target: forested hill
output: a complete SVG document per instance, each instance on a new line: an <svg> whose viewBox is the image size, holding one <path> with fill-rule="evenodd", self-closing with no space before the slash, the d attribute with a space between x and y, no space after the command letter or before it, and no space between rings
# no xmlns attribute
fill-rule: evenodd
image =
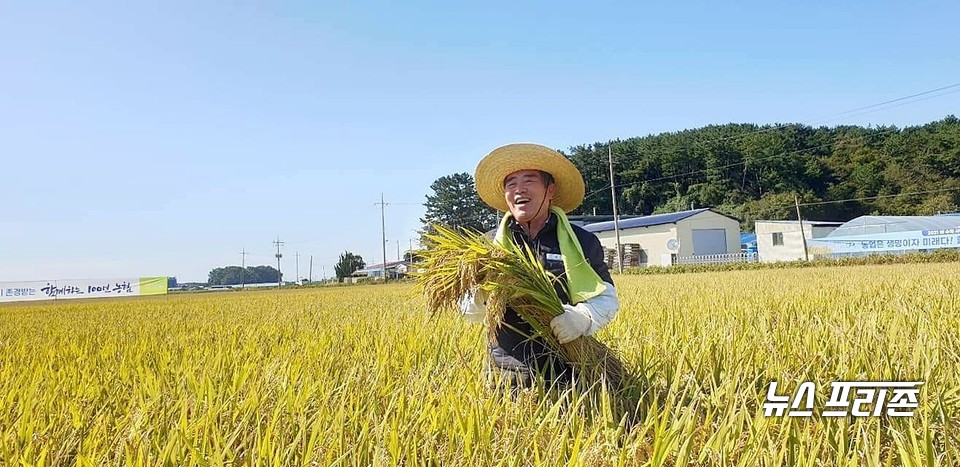
<svg viewBox="0 0 960 467"><path fill-rule="evenodd" d="M922 215L960 211L960 121L953 115L942 120L921 126L901 128L887 127L866 128L857 126L813 127L795 124L779 125L729 124L574 147L566 153L583 174L587 187L587 197L578 212L588 214L611 214L607 146L612 149L618 193L618 208L622 214L647 214L683 210L692 207L712 207L741 219L749 227L755 219L795 219L794 195L803 203L880 197L876 199L807 205L802 208L807 219L844 221L863 214L904 215Z"/></svg>

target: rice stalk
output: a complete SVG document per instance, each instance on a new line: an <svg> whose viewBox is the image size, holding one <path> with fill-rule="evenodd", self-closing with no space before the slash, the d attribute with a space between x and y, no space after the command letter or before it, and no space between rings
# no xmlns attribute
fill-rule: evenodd
<svg viewBox="0 0 960 467"><path fill-rule="evenodd" d="M556 284L566 285L544 268L534 252L529 247L501 246L482 234L456 231L443 226L435 225L435 234L426 235L430 247L418 253L422 259L417 276L419 285L426 298L428 309L432 314L455 310L464 296L479 289L487 293L487 309L486 322L491 340L508 306L536 331L536 336L542 338L550 349L554 350L572 366L581 379L598 382L605 376L608 387L615 389L622 387L627 375L622 363L613 350L592 336L584 336L562 345L551 332L550 321L565 311L555 288Z"/></svg>

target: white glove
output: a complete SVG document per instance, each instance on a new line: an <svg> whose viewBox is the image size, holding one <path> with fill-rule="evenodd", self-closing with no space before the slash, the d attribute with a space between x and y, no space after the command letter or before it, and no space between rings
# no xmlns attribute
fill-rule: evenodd
<svg viewBox="0 0 960 467"><path fill-rule="evenodd" d="M606 288L602 294L575 305L564 305L565 313L551 320L551 328L561 344L571 341L583 335L592 335L605 326L614 319L619 309L619 302L615 287L611 284L605 282Z"/></svg>
<svg viewBox="0 0 960 467"><path fill-rule="evenodd" d="M577 306L564 304L564 313L552 319L550 325L553 332L560 344L565 344L582 336L590 329L592 322L588 312L586 312Z"/></svg>
<svg viewBox="0 0 960 467"><path fill-rule="evenodd" d="M460 304L460 308L465 320L470 323L475 324L483 323L486 313L486 293L481 289L475 289L468 292L462 298Z"/></svg>

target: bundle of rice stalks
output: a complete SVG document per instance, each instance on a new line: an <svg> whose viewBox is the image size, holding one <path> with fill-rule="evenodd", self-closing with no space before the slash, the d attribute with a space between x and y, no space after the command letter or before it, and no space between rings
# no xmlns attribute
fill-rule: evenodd
<svg viewBox="0 0 960 467"><path fill-rule="evenodd" d="M622 363L613 350L591 336L584 336L562 345L551 332L550 321L564 312L562 303L555 289L558 278L545 269L536 256L529 248L505 247L495 243L482 234L462 233L440 226L434 226L436 234L426 235L430 247L419 252L421 272L416 274L431 313L459 310L459 303L466 294L482 290L486 292L487 298L486 322L490 340L503 317L506 307L510 307L536 331L536 336L541 338L574 368L579 379L594 382L605 378L608 388L614 390L621 387L627 375Z"/></svg>

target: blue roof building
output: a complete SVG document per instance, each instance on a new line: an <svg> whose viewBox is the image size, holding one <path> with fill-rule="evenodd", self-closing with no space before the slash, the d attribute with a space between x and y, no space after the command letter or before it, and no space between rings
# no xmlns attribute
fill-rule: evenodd
<svg viewBox="0 0 960 467"><path fill-rule="evenodd" d="M625 219L619 222L620 243L624 246L625 259L624 264L628 266L669 265L685 262L698 262L690 258L735 254L740 253L740 220L708 208L697 209ZM597 236L604 247L616 254L616 235L614 221L589 224L583 227Z"/></svg>
<svg viewBox="0 0 960 467"><path fill-rule="evenodd" d="M713 211L709 208L701 208L692 210L661 214L657 214L620 220L619 222L619 229L627 229L641 227L648 227L669 224L673 224L706 211ZM610 231L614 230L614 221L609 221L590 224L583 227L590 232L597 232Z"/></svg>

